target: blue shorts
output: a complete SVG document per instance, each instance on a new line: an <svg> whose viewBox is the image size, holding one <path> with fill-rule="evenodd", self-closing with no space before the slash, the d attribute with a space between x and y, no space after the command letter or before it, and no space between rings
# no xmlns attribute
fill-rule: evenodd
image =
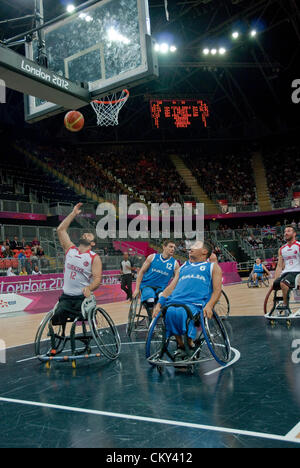
<svg viewBox="0 0 300 468"><path fill-rule="evenodd" d="M184 307L178 307L170 306L167 310L165 317L166 333L166 339L173 335L177 335L181 336L187 333L190 338L194 340L196 339L197 329L193 320L191 320L188 327L188 332L186 327L188 318L187 313ZM197 314L202 310L202 306L191 305L187 305L191 311L193 316Z"/></svg>
<svg viewBox="0 0 300 468"><path fill-rule="evenodd" d="M257 274L256 272L257 278L262 279L263 275L263 273L258 272ZM255 272L254 273L255 275Z"/></svg>
<svg viewBox="0 0 300 468"><path fill-rule="evenodd" d="M142 289L141 294L141 302L145 302L149 300L149 299L153 299L153 303L158 297L158 295L164 290L161 288L157 288L153 289L153 288L149 286L146 286Z"/></svg>

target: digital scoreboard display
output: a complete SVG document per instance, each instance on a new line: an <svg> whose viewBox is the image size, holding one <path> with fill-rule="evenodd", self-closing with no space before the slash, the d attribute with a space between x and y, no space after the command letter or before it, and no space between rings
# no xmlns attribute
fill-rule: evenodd
<svg viewBox="0 0 300 468"><path fill-rule="evenodd" d="M182 100L166 100L163 99L159 100L151 100L150 105L151 115L154 128L160 129L177 128L199 128L199 126L207 128L207 120L209 116L209 108L207 103L202 100L180 99Z"/></svg>

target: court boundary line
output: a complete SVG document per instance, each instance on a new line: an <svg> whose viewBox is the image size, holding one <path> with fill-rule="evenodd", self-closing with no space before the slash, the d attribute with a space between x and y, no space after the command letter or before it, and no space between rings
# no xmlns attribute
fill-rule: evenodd
<svg viewBox="0 0 300 468"><path fill-rule="evenodd" d="M21 405L32 406L76 413L88 414L96 416L110 417L129 420L168 425L208 431L235 434L243 436L258 438L281 441L283 442L300 444L300 440L291 436L292 430L284 436L275 434L265 433L222 427L205 425L180 421L171 420L154 418L120 413L116 413L104 411L73 407L31 401L8 398L0 397L0 403L20 404Z"/></svg>

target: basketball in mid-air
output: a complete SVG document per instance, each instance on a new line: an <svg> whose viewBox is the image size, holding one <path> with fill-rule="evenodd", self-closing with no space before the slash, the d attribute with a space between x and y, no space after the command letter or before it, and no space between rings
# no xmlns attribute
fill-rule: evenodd
<svg viewBox="0 0 300 468"><path fill-rule="evenodd" d="M84 116L78 111L70 111L65 115L64 122L66 129L72 132L77 132L81 130L83 128L84 124Z"/></svg>

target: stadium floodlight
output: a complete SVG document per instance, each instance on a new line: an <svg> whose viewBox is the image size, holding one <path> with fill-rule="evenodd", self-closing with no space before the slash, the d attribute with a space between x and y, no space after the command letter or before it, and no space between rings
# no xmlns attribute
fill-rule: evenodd
<svg viewBox="0 0 300 468"><path fill-rule="evenodd" d="M226 50L224 47L221 47L219 50L219 54L221 55L225 55L227 51Z"/></svg>
<svg viewBox="0 0 300 468"><path fill-rule="evenodd" d="M205 55L209 55L210 51L208 48L206 48L203 50L203 54Z"/></svg>
<svg viewBox="0 0 300 468"><path fill-rule="evenodd" d="M161 51L160 50L160 44L156 43L154 47L154 50L157 52Z"/></svg>
<svg viewBox="0 0 300 468"><path fill-rule="evenodd" d="M212 50L211 48L211 53L212 55L216 55L217 53L217 49L213 48Z"/></svg>
<svg viewBox="0 0 300 468"><path fill-rule="evenodd" d="M73 13L75 11L76 7L72 4L68 4L66 8L67 12L69 13Z"/></svg>
<svg viewBox="0 0 300 468"><path fill-rule="evenodd" d="M160 46L160 52L164 54L169 52L169 45L166 43L162 43Z"/></svg>
<svg viewBox="0 0 300 468"><path fill-rule="evenodd" d="M178 51L177 50L176 46L172 45L171 47L170 45L170 52L174 53L174 52Z"/></svg>
<svg viewBox="0 0 300 468"><path fill-rule="evenodd" d="M254 28L252 31L251 29L250 35L251 37L255 37L257 34L257 32Z"/></svg>
<svg viewBox="0 0 300 468"><path fill-rule="evenodd" d="M237 39L239 38L239 32L236 31L232 33L232 38L236 40Z"/></svg>

